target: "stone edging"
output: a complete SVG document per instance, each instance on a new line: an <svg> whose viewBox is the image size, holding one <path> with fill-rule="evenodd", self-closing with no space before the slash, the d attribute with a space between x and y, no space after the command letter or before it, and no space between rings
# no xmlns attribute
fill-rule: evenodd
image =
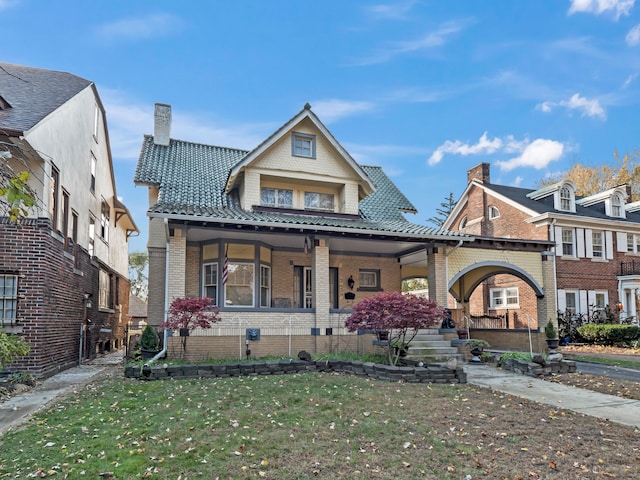
<svg viewBox="0 0 640 480"><path fill-rule="evenodd" d="M127 366L124 373L126 378L137 378L147 380L160 380L190 378L205 378L247 376L298 373L318 371L323 372L336 372L345 373L388 381L414 383L437 383L446 384L467 382L466 374L463 369L459 367L453 370L438 365L412 366L393 366L369 362L334 360L307 362L300 360L278 360L280 361L246 362L227 364L198 364L143 367L137 366Z"/></svg>
<svg viewBox="0 0 640 480"><path fill-rule="evenodd" d="M576 372L576 363L572 361L562 360L556 360L546 361L544 366L540 364L512 358L507 358L502 365L502 368L517 373L534 377L547 376L553 374L573 373Z"/></svg>

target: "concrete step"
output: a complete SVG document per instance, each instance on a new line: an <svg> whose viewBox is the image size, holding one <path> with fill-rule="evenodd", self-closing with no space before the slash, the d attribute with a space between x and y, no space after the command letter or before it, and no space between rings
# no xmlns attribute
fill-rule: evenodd
<svg viewBox="0 0 640 480"><path fill-rule="evenodd" d="M451 347L451 341L446 340L442 339L436 340L414 340L409 344L413 348L422 348L426 346L431 347Z"/></svg>

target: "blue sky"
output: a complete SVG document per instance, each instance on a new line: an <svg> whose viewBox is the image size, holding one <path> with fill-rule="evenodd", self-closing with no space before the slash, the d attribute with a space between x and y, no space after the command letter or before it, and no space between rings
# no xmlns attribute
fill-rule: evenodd
<svg viewBox="0 0 640 480"><path fill-rule="evenodd" d="M623 154L640 146L637 140L640 97L640 6L633 0L451 0L346 1L256 0L162 1L0 0L2 27L2 61L74 73L96 83L107 112L119 196L131 210L143 234L131 242L131 251L146 248L146 188L134 187L132 179L143 134L152 132L154 102L171 103L173 111L173 138L251 150L309 102L320 119L360 164L381 166L420 211L408 219L425 225L451 191L457 199L466 186L466 170L480 162L490 162L493 183L534 188L543 177L567 170L573 163L600 164L613 161L614 149Z"/></svg>

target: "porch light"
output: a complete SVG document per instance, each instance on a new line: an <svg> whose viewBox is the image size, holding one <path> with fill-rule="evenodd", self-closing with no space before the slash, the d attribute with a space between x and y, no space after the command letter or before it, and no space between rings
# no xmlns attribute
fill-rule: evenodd
<svg viewBox="0 0 640 480"><path fill-rule="evenodd" d="M622 311L624 306L623 306L622 302L618 302L616 305L616 307L619 312Z"/></svg>
<svg viewBox="0 0 640 480"><path fill-rule="evenodd" d="M355 282L352 276L350 276L347 281L348 287L352 290L353 290L355 283Z"/></svg>

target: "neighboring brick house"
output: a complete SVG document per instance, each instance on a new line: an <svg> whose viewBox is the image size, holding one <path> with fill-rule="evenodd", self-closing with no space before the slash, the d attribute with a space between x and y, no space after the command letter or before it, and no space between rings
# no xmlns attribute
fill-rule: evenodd
<svg viewBox="0 0 640 480"><path fill-rule="evenodd" d="M11 223L7 217L0 218L0 326L9 332L21 335L31 344L31 352L6 369L26 371L44 377L79 363L80 355L93 357L97 351L119 348L124 338L129 292L128 269L128 237L138 230L128 210L117 197L105 113L94 83L68 73L0 63L0 151L4 168L31 173L29 184L38 199L37 204L20 224Z"/></svg>
<svg viewBox="0 0 640 480"><path fill-rule="evenodd" d="M637 316L637 298L640 288L640 202L626 203L629 197L625 185L586 197L575 196L575 184L566 180L535 190L490 184L490 165L482 162L468 171L468 185L443 227L448 230L473 235L514 239L549 240L555 243L557 300L558 311L584 314L589 317L602 314L607 307L617 318L635 320ZM470 313L475 315L504 316L509 309L511 322L510 327L526 327L528 318L535 318L534 295L517 277L510 275L498 275L484 280L483 287L475 291L470 304ZM539 319L542 326L549 319Z"/></svg>
<svg viewBox="0 0 640 480"><path fill-rule="evenodd" d="M188 355L221 357L242 354L248 337L254 355L293 353L303 349L313 352L364 349L358 335L349 335L344 328L344 321L355 302L381 291L400 291L402 279L411 276L445 275L444 253L430 264L426 254L429 245L454 246L466 237L407 222L402 213L417 211L379 167L359 165L323 125L308 105L252 151L206 145L169 138L171 111L168 105L156 104L155 134L144 138L134 183L149 187L149 266L148 323L159 326L171 299L186 296L210 296L220 308L223 321L210 330L197 331L189 340ZM434 282L429 284L433 298L446 303L446 290L438 290Z"/></svg>

